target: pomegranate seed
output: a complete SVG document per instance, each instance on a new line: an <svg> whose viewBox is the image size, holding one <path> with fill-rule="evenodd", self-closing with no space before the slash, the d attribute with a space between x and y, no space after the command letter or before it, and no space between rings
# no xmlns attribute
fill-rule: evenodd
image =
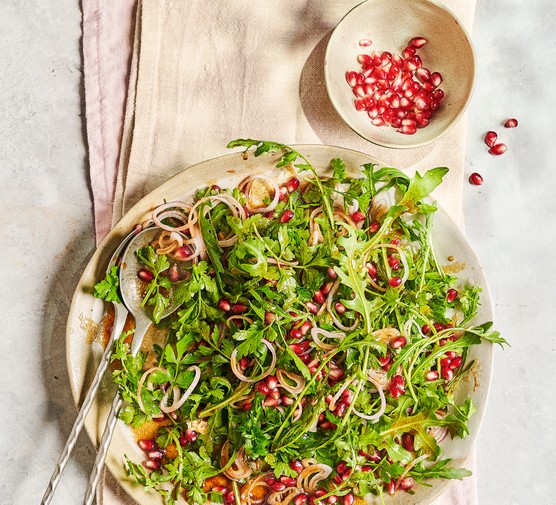
<svg viewBox="0 0 556 505"><path fill-rule="evenodd" d="M300 460L294 460L289 463L290 468L298 473L300 473L304 468L304 467Z"/></svg>
<svg viewBox="0 0 556 505"><path fill-rule="evenodd" d="M233 490L231 490L225 495L224 496L224 501L226 505L231 505L235 504L235 496Z"/></svg>
<svg viewBox="0 0 556 505"><path fill-rule="evenodd" d="M314 292L314 296L313 297L314 301L320 304L324 303L325 301L325 297L321 290L318 290Z"/></svg>
<svg viewBox="0 0 556 505"><path fill-rule="evenodd" d="M283 224L287 223L288 222L293 218L294 214L294 212L288 209L285 209L280 218L280 222Z"/></svg>
<svg viewBox="0 0 556 505"><path fill-rule="evenodd" d="M294 401L294 399L290 397L284 395L280 397L282 405L289 406L293 405Z"/></svg>
<svg viewBox="0 0 556 505"><path fill-rule="evenodd" d="M369 227L369 232L371 233L375 233L379 230L381 226L380 222L379 222L375 220L375 221L372 222Z"/></svg>
<svg viewBox="0 0 556 505"><path fill-rule="evenodd" d="M327 270L327 272L328 276L332 279L336 279L337 278L337 274L333 267L329 267Z"/></svg>
<svg viewBox="0 0 556 505"><path fill-rule="evenodd" d="M394 270L398 270L400 267L400 260L393 255L389 255L388 259L388 263L390 267Z"/></svg>
<svg viewBox="0 0 556 505"><path fill-rule="evenodd" d="M408 490L413 488L415 484L415 480L411 477L405 477L405 478L401 480L399 487L403 490Z"/></svg>
<svg viewBox="0 0 556 505"><path fill-rule="evenodd" d="M408 59L414 56L416 52L415 48L411 46L407 46L402 52L402 57L407 60Z"/></svg>
<svg viewBox="0 0 556 505"><path fill-rule="evenodd" d="M293 177L288 181L286 183L286 187L289 193L291 193L297 190L300 184L299 178Z"/></svg>
<svg viewBox="0 0 556 505"><path fill-rule="evenodd" d="M236 315L241 314L247 311L248 307L246 305L238 303L231 306L231 312Z"/></svg>
<svg viewBox="0 0 556 505"><path fill-rule="evenodd" d="M399 287L402 283L402 282L401 278L397 277L390 277L388 281L389 285L394 288Z"/></svg>
<svg viewBox="0 0 556 505"><path fill-rule="evenodd" d="M161 465L161 462L158 460L148 460L144 462L143 461L143 466L149 470L155 471L156 470L160 469Z"/></svg>
<svg viewBox="0 0 556 505"><path fill-rule="evenodd" d="M272 407L277 406L281 403L280 399L273 398L271 397L267 397L263 402L263 406L268 407Z"/></svg>
<svg viewBox="0 0 556 505"><path fill-rule="evenodd" d="M336 302L334 306L335 309L338 314L343 314L346 312L346 308L344 304L340 302Z"/></svg>
<svg viewBox="0 0 556 505"><path fill-rule="evenodd" d="M449 289L447 293L446 299L448 303L451 303L457 298L458 294L459 294L457 290L453 289Z"/></svg>
<svg viewBox="0 0 556 505"><path fill-rule="evenodd" d="M512 119L508 119L504 124L505 127L508 128L514 128L518 126L518 120L514 118L510 118Z"/></svg>
<svg viewBox="0 0 556 505"><path fill-rule="evenodd" d="M369 274L371 277L375 277L376 276L378 272L377 268L373 263L369 262L367 262L366 265L367 270Z"/></svg>
<svg viewBox="0 0 556 505"><path fill-rule="evenodd" d="M303 336L301 329L297 328L292 328L289 333L290 337L296 339L301 339Z"/></svg>
<svg viewBox="0 0 556 505"><path fill-rule="evenodd" d="M280 492L285 490L287 486L283 483L274 481L276 482L269 483L270 488L274 491L276 492Z"/></svg>
<svg viewBox="0 0 556 505"><path fill-rule="evenodd" d="M447 381L449 381L453 379L454 373L452 369L448 367L443 367L442 369L441 367L441 372L442 378L446 380Z"/></svg>
<svg viewBox="0 0 556 505"><path fill-rule="evenodd" d="M359 42L359 46L362 47L367 47L371 45L372 45L372 41L369 39L361 39Z"/></svg>
<svg viewBox="0 0 556 505"><path fill-rule="evenodd" d="M212 492L220 493L222 494L228 492L228 488L225 486L219 485L215 485L209 490Z"/></svg>
<svg viewBox="0 0 556 505"><path fill-rule="evenodd" d="M428 324L424 324L421 329L422 333L426 335L427 334L431 331L430 326Z"/></svg>
<svg viewBox="0 0 556 505"><path fill-rule="evenodd" d="M405 450L410 451L414 451L414 437L412 434L408 433L404 433L401 438L402 446Z"/></svg>
<svg viewBox="0 0 556 505"><path fill-rule="evenodd" d="M361 471L364 472L369 472L373 470L372 466L368 465L364 465L361 467Z"/></svg>
<svg viewBox="0 0 556 505"><path fill-rule="evenodd" d="M347 471L348 467L347 468L347 463L348 462L342 461L336 465L336 470L339 474L343 474Z"/></svg>
<svg viewBox="0 0 556 505"><path fill-rule="evenodd" d="M266 396L268 396L271 392L271 391L267 383L265 382L259 382L256 387L257 391Z"/></svg>
<svg viewBox="0 0 556 505"><path fill-rule="evenodd" d="M245 370L248 368L249 364L250 363L248 358L246 357L242 357L240 360L239 364L241 369L244 370Z"/></svg>
<svg viewBox="0 0 556 505"><path fill-rule="evenodd" d="M398 349L404 347L407 343L407 339L403 336L399 336L389 342L390 347L393 349Z"/></svg>
<svg viewBox="0 0 556 505"><path fill-rule="evenodd" d="M196 441L198 437L198 433L194 430L190 428L189 428L185 430L184 435L186 439L189 443L192 443Z"/></svg>
<svg viewBox="0 0 556 505"><path fill-rule="evenodd" d="M385 489L386 493L390 495L394 495L396 491L396 488L395 483L393 480L385 485Z"/></svg>
<svg viewBox="0 0 556 505"><path fill-rule="evenodd" d="M143 439L138 441L138 445L143 451L147 452L152 450L156 447L154 441L146 439Z"/></svg>
<svg viewBox="0 0 556 505"><path fill-rule="evenodd" d="M365 219L365 214L361 211L356 211L351 215L351 219L356 223L359 223L364 221Z"/></svg>
<svg viewBox="0 0 556 505"><path fill-rule="evenodd" d="M492 131L488 131L484 137L484 141L487 146L492 147L495 145L497 138L498 137L496 132Z"/></svg>
<svg viewBox="0 0 556 505"><path fill-rule="evenodd" d="M388 353L384 356L380 356L378 359L380 365L383 366L384 366L388 365L391 361L391 356L389 352L386 352Z"/></svg>
<svg viewBox="0 0 556 505"><path fill-rule="evenodd" d="M225 299L221 299L218 303L218 306L222 311L227 312L231 310L231 305L229 301Z"/></svg>
<svg viewBox="0 0 556 505"><path fill-rule="evenodd" d="M443 367L448 367L451 365L452 359L449 357L445 357L440 360L440 365Z"/></svg>
<svg viewBox="0 0 556 505"><path fill-rule="evenodd" d="M439 373L435 370L429 370L425 375L425 379L430 382L432 382L438 379L439 377Z"/></svg>
<svg viewBox="0 0 556 505"><path fill-rule="evenodd" d="M319 498L328 493L322 489L317 489L319 490L315 491L314 496L317 498Z"/></svg>
<svg viewBox="0 0 556 505"><path fill-rule="evenodd" d="M328 296L332 288L334 283L333 282L324 283L320 290L323 294L323 295ZM324 303L324 301L320 303Z"/></svg>
<svg viewBox="0 0 556 505"><path fill-rule="evenodd" d="M473 185L482 185L484 181L482 176L480 174L476 173L472 173L469 178L469 182Z"/></svg>
<svg viewBox="0 0 556 505"><path fill-rule="evenodd" d="M333 381L337 381L342 379L343 378L345 374L343 370L339 368L334 369L330 370L329 374L329 378Z"/></svg>
<svg viewBox="0 0 556 505"><path fill-rule="evenodd" d="M431 76L431 72L426 68L422 67L416 70L416 74L423 82L427 82L430 81Z"/></svg>
<svg viewBox="0 0 556 505"><path fill-rule="evenodd" d="M144 269L140 269L137 274L138 278L144 282L149 282L153 280L154 278L154 274L148 270Z"/></svg>
<svg viewBox="0 0 556 505"><path fill-rule="evenodd" d="M428 42L426 38L422 37L414 37L416 38L412 38L409 42L409 45L417 49L423 47Z"/></svg>
<svg viewBox="0 0 556 505"><path fill-rule="evenodd" d="M291 487L296 485L296 479L288 476L281 476L279 480L287 486Z"/></svg>
<svg viewBox="0 0 556 505"><path fill-rule="evenodd" d="M453 369L459 368L462 364L463 362L463 358L460 356L456 356L458 357L453 358L451 364L450 363L450 368Z"/></svg>
<svg viewBox="0 0 556 505"><path fill-rule="evenodd" d="M491 147L488 151L490 154L495 155L500 155L506 152L507 151L507 147L506 145L502 143L498 143Z"/></svg>
<svg viewBox="0 0 556 505"><path fill-rule="evenodd" d="M268 386L271 390L276 388L277 387L279 383L278 379L274 376L271 375L266 378L266 382Z"/></svg>
<svg viewBox="0 0 556 505"><path fill-rule="evenodd" d="M303 505L307 503L308 499L308 495L304 493L300 493L294 497L293 502L294 505Z"/></svg>
<svg viewBox="0 0 556 505"><path fill-rule="evenodd" d="M162 459L163 455L164 455L162 451L158 449L154 449L150 451L149 450L148 455L149 459L154 460L158 460Z"/></svg>
<svg viewBox="0 0 556 505"><path fill-rule="evenodd" d="M430 81L433 85L433 86L437 87L442 83L443 79L442 75L438 72L433 72L431 75Z"/></svg>
<svg viewBox="0 0 556 505"><path fill-rule="evenodd" d="M188 259L193 254L193 250L187 245L183 245L177 249L172 253L173 258L179 261L184 261Z"/></svg>
<svg viewBox="0 0 556 505"><path fill-rule="evenodd" d="M265 314L264 321L266 325L269 325L273 323L276 317L276 314L272 313L274 312L266 311Z"/></svg>
<svg viewBox="0 0 556 505"><path fill-rule="evenodd" d="M319 308L317 304L313 302L309 301L305 303L306 308L308 309L310 313L315 314L317 314L319 310Z"/></svg>
<svg viewBox="0 0 556 505"><path fill-rule="evenodd" d="M285 186L281 186L279 192L279 201L282 201L287 200L288 196L288 191L286 187Z"/></svg>

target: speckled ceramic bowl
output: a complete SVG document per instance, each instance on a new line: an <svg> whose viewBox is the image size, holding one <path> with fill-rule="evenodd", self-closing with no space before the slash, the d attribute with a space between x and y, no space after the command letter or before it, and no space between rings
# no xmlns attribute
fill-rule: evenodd
<svg viewBox="0 0 556 505"><path fill-rule="evenodd" d="M470 38L460 21L446 8L430 0L367 0L353 9L341 20L330 37L325 57L325 82L330 99L337 112L356 133L375 144L392 148L412 148L431 143L446 133L462 116L471 97L475 79L475 56ZM401 133L391 126L374 126L366 110L357 111L354 105L354 94L345 77L347 71L358 71L361 67L357 60L358 55L375 51L400 54L413 37L425 37L429 42L417 51L425 68L442 73L443 81L440 87L445 94L440 107L433 115L428 126L419 128L413 136ZM358 43L362 40L371 40L373 45L362 47Z"/></svg>

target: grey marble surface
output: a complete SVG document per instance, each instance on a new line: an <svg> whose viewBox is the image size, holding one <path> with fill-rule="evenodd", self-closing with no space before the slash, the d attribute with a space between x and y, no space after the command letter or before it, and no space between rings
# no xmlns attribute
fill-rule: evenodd
<svg viewBox="0 0 556 505"><path fill-rule="evenodd" d="M554 504L556 443L554 432L556 375L552 369L556 356L556 342L553 319L556 314L555 276L552 269L556 238L556 197L556 145L552 116L556 111L556 69L556 4L551 0L478 0L473 36L478 58L478 84L470 106L466 172L480 171L485 180L484 186L464 186L466 232L486 271L494 300L497 326L513 347L495 353L495 370L489 406L478 443L480 504ZM65 323L74 286L94 247L91 198L87 178L83 123L80 42L80 12L77 0L0 1L0 234L0 298L3 303L0 335L4 357L0 370L1 462L0 483L0 505L38 503L75 417L65 366ZM94 452L87 438L83 434L53 503L58 504L81 503ZM481 137L488 129L495 129L509 148L504 157L489 156ZM518 117L520 126L508 131L500 125L507 117Z"/></svg>

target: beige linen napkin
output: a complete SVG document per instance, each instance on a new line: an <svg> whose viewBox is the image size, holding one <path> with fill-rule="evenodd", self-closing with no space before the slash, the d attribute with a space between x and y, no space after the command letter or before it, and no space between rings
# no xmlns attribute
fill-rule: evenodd
<svg viewBox="0 0 556 505"><path fill-rule="evenodd" d="M360 1L344 0L335 2L278 0L267 2L240 0L215 2L166 0L139 0L133 53L115 192L113 224L140 198L176 173L193 164L227 152L225 145L233 138L254 138L274 140L286 143L324 143L361 150L389 165L412 171L438 166L451 167L445 182L435 195L445 209L462 226L462 194L465 135L465 118L436 144L408 151L397 151L374 146L354 134L338 117L327 98L322 70L324 53L329 34L341 17ZM456 483L434 505L473 505L477 503L475 477ZM101 503L111 505L133 503L109 474L100 489ZM470 29L476 1L443 0ZM475 465L473 457L468 466L473 470Z"/></svg>

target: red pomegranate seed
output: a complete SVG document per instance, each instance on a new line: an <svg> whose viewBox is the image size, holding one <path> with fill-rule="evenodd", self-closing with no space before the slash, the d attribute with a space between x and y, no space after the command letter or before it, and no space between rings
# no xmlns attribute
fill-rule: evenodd
<svg viewBox="0 0 556 505"><path fill-rule="evenodd" d="M397 287L399 287L402 283L402 282L401 278L397 277L390 277L388 281L389 285L394 288Z"/></svg>
<svg viewBox="0 0 556 505"><path fill-rule="evenodd" d="M278 492L284 491L286 489L287 485L281 482L274 482L270 484L269 485L273 491Z"/></svg>
<svg viewBox="0 0 556 505"><path fill-rule="evenodd" d="M304 353L306 350L300 345L302 344L290 344L290 347L292 350L296 355L300 355Z"/></svg>
<svg viewBox="0 0 556 505"><path fill-rule="evenodd" d="M161 462L158 460L148 460L144 462L143 461L143 466L149 470L153 470L151 471L158 470L161 466Z"/></svg>
<svg viewBox="0 0 556 505"><path fill-rule="evenodd" d="M411 46L407 46L402 52L402 57L407 60L408 59L414 56L416 52L415 48Z"/></svg>
<svg viewBox="0 0 556 505"><path fill-rule="evenodd" d="M266 378L266 382L268 386L271 390L276 388L278 386L279 382L276 376L271 375Z"/></svg>
<svg viewBox="0 0 556 505"><path fill-rule="evenodd" d="M452 359L449 357L445 357L440 360L440 365L443 367L448 367L451 365Z"/></svg>
<svg viewBox="0 0 556 505"><path fill-rule="evenodd" d="M505 127L508 128L514 128L518 126L518 120L514 118L510 118L512 119L508 119L504 124Z"/></svg>
<svg viewBox="0 0 556 505"><path fill-rule="evenodd" d="M390 363L391 361L391 356L388 350L386 354L387 355L381 356L378 359L380 365L383 366L384 366Z"/></svg>
<svg viewBox="0 0 556 505"><path fill-rule="evenodd" d="M227 492L228 490L229 489L225 486L219 485L215 485L209 490L212 492L220 493L222 494Z"/></svg>
<svg viewBox="0 0 556 505"><path fill-rule="evenodd" d="M399 336L389 342L390 347L393 349L398 349L404 347L407 343L407 339L403 336Z"/></svg>
<svg viewBox="0 0 556 505"><path fill-rule="evenodd" d="M234 505L235 503L235 496L233 490L231 490L225 495L224 496L224 503L227 505Z"/></svg>
<svg viewBox="0 0 556 505"><path fill-rule="evenodd" d="M300 328L292 328L289 333L290 337L296 339L301 339L303 336L303 334Z"/></svg>
<svg viewBox="0 0 556 505"><path fill-rule="evenodd" d="M332 288L334 283L332 282L328 282L322 285L320 291L324 294L322 295L328 296Z"/></svg>
<svg viewBox="0 0 556 505"><path fill-rule="evenodd" d="M482 185L484 181L482 176L480 174L476 173L472 173L469 178L469 182L473 185Z"/></svg>
<svg viewBox="0 0 556 505"><path fill-rule="evenodd" d="M361 39L359 42L359 46L362 47L367 47L371 45L372 45L372 41L369 39Z"/></svg>
<svg viewBox="0 0 556 505"><path fill-rule="evenodd" d="M492 131L488 131L484 137L484 141L487 146L492 147L495 145L497 138L498 137L496 132Z"/></svg>
<svg viewBox="0 0 556 505"><path fill-rule="evenodd" d="M313 302L309 301L305 303L305 305L309 312L313 314L317 314L319 310L319 308L317 304Z"/></svg>
<svg viewBox="0 0 556 505"><path fill-rule="evenodd" d="M353 493L347 493L343 498L343 505L354 505L355 501L355 497Z"/></svg>
<svg viewBox="0 0 556 505"><path fill-rule="evenodd" d="M354 71L349 71L347 72L346 73L346 80L348 84L352 87L354 87L357 83L357 73Z"/></svg>
<svg viewBox="0 0 556 505"><path fill-rule="evenodd" d="M277 406L281 404L281 400L279 399L273 398L269 396L263 402L263 406L268 407L273 407Z"/></svg>
<svg viewBox="0 0 556 505"><path fill-rule="evenodd" d="M346 312L346 308L345 305L340 302L336 302L334 306L335 309L338 314L343 314Z"/></svg>
<svg viewBox="0 0 556 505"><path fill-rule="evenodd" d="M428 42L426 38L422 37L414 37L409 41L409 45L417 49L423 47Z"/></svg>
<svg viewBox="0 0 556 505"><path fill-rule="evenodd" d="M309 498L307 494L305 493L302 493L298 494L294 497L293 502L294 505L302 505L306 504Z"/></svg>
<svg viewBox="0 0 556 505"><path fill-rule="evenodd" d="M242 314L242 313L246 312L248 308L246 305L239 303L238 303L231 306L231 312L236 315Z"/></svg>
<svg viewBox="0 0 556 505"><path fill-rule="evenodd" d="M405 477L405 478L401 480L399 487L400 489L404 490L408 490L413 488L415 484L415 480L411 477Z"/></svg>
<svg viewBox="0 0 556 505"><path fill-rule="evenodd" d="M427 82L430 81L431 76L431 72L426 68L422 67L416 70L416 74L423 82Z"/></svg>
<svg viewBox="0 0 556 505"><path fill-rule="evenodd" d="M446 299L448 303L451 303L457 298L458 294L459 294L457 290L453 289L449 289L447 293Z"/></svg>
<svg viewBox="0 0 556 505"><path fill-rule="evenodd" d="M450 363L450 368L455 369L460 367L461 366L463 362L463 358L460 356L456 356L458 357L453 358L451 364Z"/></svg>
<svg viewBox="0 0 556 505"><path fill-rule="evenodd" d="M296 480L295 478L287 476L281 476L279 480L283 483L290 487L295 486L297 481Z"/></svg>
<svg viewBox="0 0 556 505"><path fill-rule="evenodd" d="M491 147L488 151L490 154L495 155L500 155L506 152L507 151L507 147L506 145L502 143L498 143Z"/></svg>
<svg viewBox="0 0 556 505"><path fill-rule="evenodd" d="M375 233L379 230L381 226L380 222L375 220L375 221L372 222L369 227L369 232L371 233Z"/></svg>
<svg viewBox="0 0 556 505"><path fill-rule="evenodd" d="M156 447L154 441L146 439L143 439L138 441L138 445L143 451L147 452L152 450Z"/></svg>
<svg viewBox="0 0 556 505"><path fill-rule="evenodd" d="M396 485L395 481L392 480L392 481L386 484L385 485L385 489L386 493L390 495L394 495L396 491Z"/></svg>
<svg viewBox="0 0 556 505"><path fill-rule="evenodd" d="M356 211L351 215L351 219L356 223L359 223L364 221L365 219L365 214L361 211Z"/></svg>
<svg viewBox="0 0 556 505"><path fill-rule="evenodd" d="M414 451L414 437L412 434L408 433L403 433L401 439L401 444L404 449L408 451Z"/></svg>
<svg viewBox="0 0 556 505"><path fill-rule="evenodd" d="M191 443L195 442L196 441L198 437L198 433L194 430L190 428L189 428L185 430L184 435L187 441Z"/></svg>
<svg viewBox="0 0 556 505"><path fill-rule="evenodd" d="M438 72L433 72L430 79L431 83L436 87L437 87L442 83L443 79L442 75Z"/></svg>
<svg viewBox="0 0 556 505"><path fill-rule="evenodd" d="M283 225L284 224L290 221L294 216L294 212L288 209L286 209L282 214L282 216L280 217L280 221Z"/></svg>
<svg viewBox="0 0 556 505"><path fill-rule="evenodd" d="M266 382L262 381L263 382L258 382L256 386L257 391L266 396L268 396L271 392L271 391Z"/></svg>
<svg viewBox="0 0 556 505"><path fill-rule="evenodd" d="M149 450L148 455L149 459L154 460L161 460L164 454L160 449L154 449L150 451Z"/></svg>
<svg viewBox="0 0 556 505"><path fill-rule="evenodd" d="M300 473L304 468L304 467L300 460L294 460L289 463L290 468L298 473Z"/></svg>
<svg viewBox="0 0 556 505"><path fill-rule="evenodd" d="M221 300L217 303L221 311L227 312L231 310L231 305L229 301L225 299L219 299Z"/></svg>
<svg viewBox="0 0 556 505"><path fill-rule="evenodd" d="M322 291L320 290L318 290L314 292L314 296L313 297L314 301L320 304L324 303L325 301L325 297Z"/></svg>
<svg viewBox="0 0 556 505"><path fill-rule="evenodd" d="M338 497L335 495L331 495L326 499L326 503L330 505L333 505L337 503L338 501Z"/></svg>
<svg viewBox="0 0 556 505"><path fill-rule="evenodd" d="M378 272L377 268L373 263L369 262L367 262L366 265L365 265L369 274L369 276L374 277L376 276Z"/></svg>
<svg viewBox="0 0 556 505"><path fill-rule="evenodd" d="M442 369L441 367L441 372L442 378L446 380L447 381L449 381L453 379L454 373L452 369L448 367L443 367Z"/></svg>
<svg viewBox="0 0 556 505"><path fill-rule="evenodd" d="M291 193L297 190L300 184L299 178L293 177L291 179L286 182L286 187L289 193Z"/></svg>
<svg viewBox="0 0 556 505"><path fill-rule="evenodd" d="M137 274L138 278L143 281L145 282L149 282L153 280L154 278L154 274L148 270L144 269L140 269Z"/></svg>
<svg viewBox="0 0 556 505"><path fill-rule="evenodd" d="M285 186L281 186L279 192L279 201L283 201L287 199L288 197L288 191L286 187Z"/></svg>
<svg viewBox="0 0 556 505"><path fill-rule="evenodd" d="M439 377L439 373L435 370L429 370L425 375L425 379L430 382L432 382L438 379Z"/></svg>

